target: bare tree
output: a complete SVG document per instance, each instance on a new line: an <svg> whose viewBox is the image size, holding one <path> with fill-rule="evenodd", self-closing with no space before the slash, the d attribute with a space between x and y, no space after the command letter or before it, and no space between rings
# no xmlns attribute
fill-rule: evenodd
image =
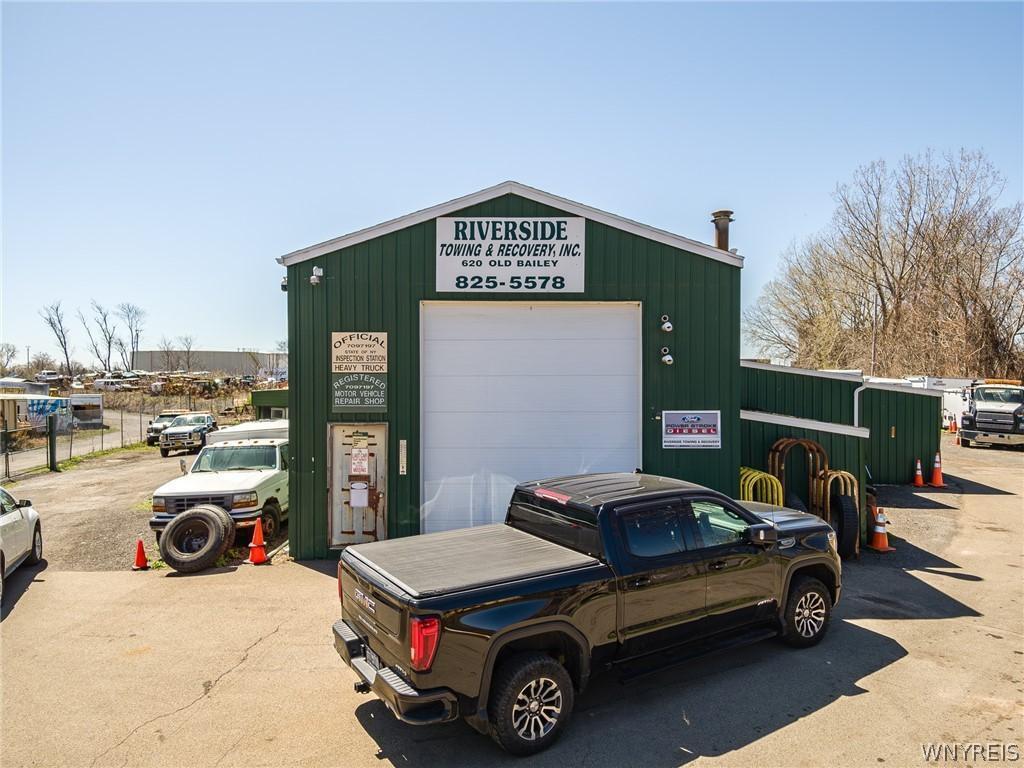
<svg viewBox="0 0 1024 768"><path fill-rule="evenodd" d="M116 337L116 327L111 312L94 300L91 303L95 332L80 309L77 314L80 321L86 331L89 342L90 349L100 364L107 371L111 370L111 363Z"/></svg>
<svg viewBox="0 0 1024 768"><path fill-rule="evenodd" d="M26 377L30 377L42 370L52 370L56 369L57 363L53 356L44 352L38 352L32 356L26 371L25 372Z"/></svg>
<svg viewBox="0 0 1024 768"><path fill-rule="evenodd" d="M70 330L65 321L62 306L60 300L42 308L40 313L45 323L55 337L64 359L64 373L69 376L73 375L72 370L70 336Z"/></svg>
<svg viewBox="0 0 1024 768"><path fill-rule="evenodd" d="M114 347L117 351L125 371L131 370L133 358L132 357L132 352L122 338L119 336L114 338Z"/></svg>
<svg viewBox="0 0 1024 768"><path fill-rule="evenodd" d="M944 375L1020 377L1024 366L1024 215L1021 203L1001 207L998 203L1005 180L982 154L963 151L956 155L907 157L893 169L879 161L858 169L850 183L838 186L833 220L823 232L784 254L780 276L766 285L757 303L745 315L747 337L762 353L808 367L859 368L878 375L925 373Z"/></svg>
<svg viewBox="0 0 1024 768"><path fill-rule="evenodd" d="M183 335L178 338L178 342L182 346L185 368L185 370L191 372L192 360L192 351L196 340L194 336L190 335Z"/></svg>
<svg viewBox="0 0 1024 768"><path fill-rule="evenodd" d="M144 327L146 312L143 308L128 302L124 302L118 305L117 314L124 321L128 334L128 348L133 361L135 355L139 350L141 337ZM126 369L131 368L134 363L126 365ZM122 352L122 360L125 354Z"/></svg>
<svg viewBox="0 0 1024 768"><path fill-rule="evenodd" d="M17 355L18 351L17 347L13 344L6 342L0 343L0 375L7 376L12 370L11 364Z"/></svg>
<svg viewBox="0 0 1024 768"><path fill-rule="evenodd" d="M170 372L178 369L179 363L179 356L173 341L162 336L159 346L161 353L162 361L164 370Z"/></svg>

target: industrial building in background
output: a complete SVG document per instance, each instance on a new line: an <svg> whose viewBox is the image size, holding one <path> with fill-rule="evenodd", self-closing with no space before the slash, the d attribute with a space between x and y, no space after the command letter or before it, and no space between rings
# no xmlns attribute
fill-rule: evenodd
<svg viewBox="0 0 1024 768"><path fill-rule="evenodd" d="M247 350L210 350L159 349L155 350L140 350L132 354L132 370L155 371L205 371L239 376L248 375L264 377L279 377L286 376L288 371L288 352L267 352Z"/></svg>

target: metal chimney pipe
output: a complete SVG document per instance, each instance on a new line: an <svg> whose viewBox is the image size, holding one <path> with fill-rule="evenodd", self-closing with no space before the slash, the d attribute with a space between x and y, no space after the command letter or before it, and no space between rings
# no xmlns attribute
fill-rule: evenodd
<svg viewBox="0 0 1024 768"><path fill-rule="evenodd" d="M735 220L732 217L734 212L730 210L719 210L712 213L712 217L711 221L714 223L716 232L716 240L715 244L717 248L725 251L729 251L729 223Z"/></svg>

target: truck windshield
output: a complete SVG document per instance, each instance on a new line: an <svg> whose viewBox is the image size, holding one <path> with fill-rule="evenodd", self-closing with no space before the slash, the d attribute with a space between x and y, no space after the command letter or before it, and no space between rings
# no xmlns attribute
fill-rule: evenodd
<svg viewBox="0 0 1024 768"><path fill-rule="evenodd" d="M598 530L593 516L559 503L538 498L530 494L516 492L511 501L507 515L507 525L581 553L597 558L603 558L603 551Z"/></svg>
<svg viewBox="0 0 1024 768"><path fill-rule="evenodd" d="M251 445L247 446L227 446L219 447L213 446L205 448L198 457L192 470L193 473L202 472L237 470L259 470L276 468L276 448L272 445Z"/></svg>
<svg viewBox="0 0 1024 768"><path fill-rule="evenodd" d="M178 416L171 422L170 426L174 427L194 425L202 425L206 423L206 418L203 416Z"/></svg>
<svg viewBox="0 0 1024 768"><path fill-rule="evenodd" d="M1024 389L1016 388L984 388L975 390L974 397L977 402L991 403L1020 404L1024 403Z"/></svg>

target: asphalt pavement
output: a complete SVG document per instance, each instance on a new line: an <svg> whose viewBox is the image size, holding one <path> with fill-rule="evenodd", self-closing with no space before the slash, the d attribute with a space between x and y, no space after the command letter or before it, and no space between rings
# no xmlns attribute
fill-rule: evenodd
<svg viewBox="0 0 1024 768"><path fill-rule="evenodd" d="M378 700L353 692L354 674L342 665L331 646L330 625L339 613L333 563L276 562L268 567L225 568L183 578L167 571L73 572L48 563L12 576L0 637L2 724L0 759L7 766L394 766L404 768L509 764L539 766L924 766L923 745L940 742L1021 744L1024 691L1024 536L1024 453L956 448L947 442L944 451L948 489L881 488L896 554L868 554L844 567L844 595L827 638L812 650L794 650L772 641L728 652L624 686L605 673L580 697L571 727L551 750L525 761L508 757L463 723L418 729L398 723Z"/></svg>

